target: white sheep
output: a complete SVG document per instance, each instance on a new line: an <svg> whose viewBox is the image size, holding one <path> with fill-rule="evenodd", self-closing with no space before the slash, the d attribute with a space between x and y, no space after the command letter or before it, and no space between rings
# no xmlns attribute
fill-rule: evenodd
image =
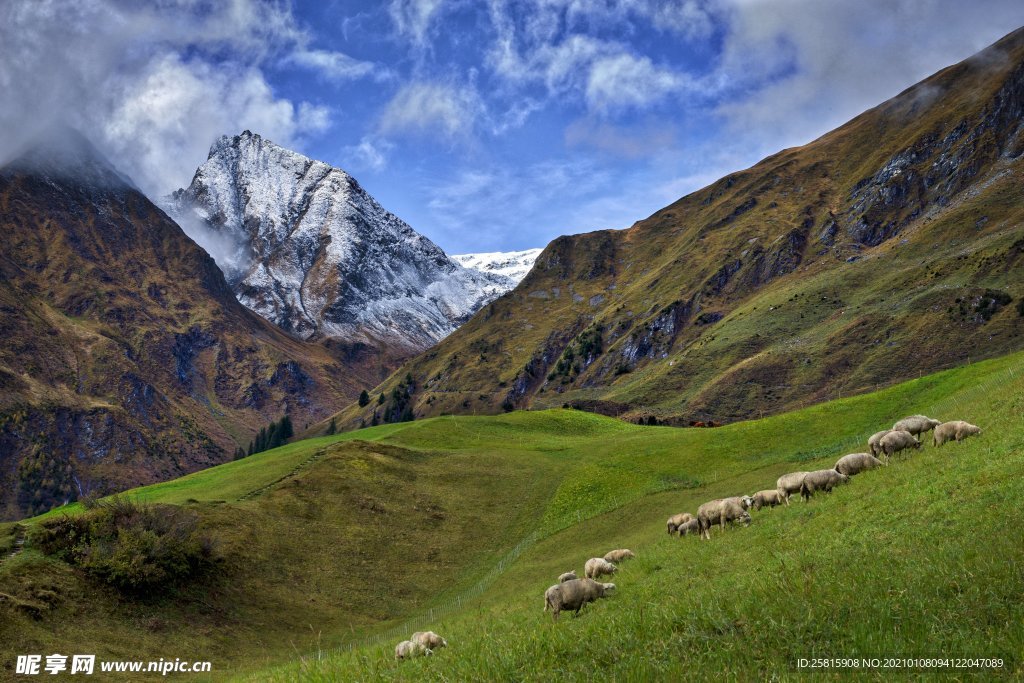
<svg viewBox="0 0 1024 683"><path fill-rule="evenodd" d="M575 570L571 570L571 571L561 574L558 578L559 583L563 583L566 581L576 579L578 578L576 574Z"/></svg>
<svg viewBox="0 0 1024 683"><path fill-rule="evenodd" d="M788 500L776 489L757 491L753 496L753 509L758 510L764 507L773 507L784 503L788 505Z"/></svg>
<svg viewBox="0 0 1024 683"><path fill-rule="evenodd" d="M887 460L896 453L908 448L919 449L921 446L921 442L908 432L901 430L894 430L882 438L879 444Z"/></svg>
<svg viewBox="0 0 1024 683"><path fill-rule="evenodd" d="M626 559L635 558L635 554L629 549L616 549L618 550L613 550L606 553L603 559L608 562L619 563Z"/></svg>
<svg viewBox="0 0 1024 683"><path fill-rule="evenodd" d="M941 421L933 419L923 415L915 415L904 418L895 423L892 429L895 431L899 430L906 431L918 437L923 433L932 430L942 424Z"/></svg>
<svg viewBox="0 0 1024 683"><path fill-rule="evenodd" d="M808 473L805 471L799 471L786 474L779 477L777 481L777 489L780 495L786 500L787 504L791 495L799 493L803 477Z"/></svg>
<svg viewBox="0 0 1024 683"><path fill-rule="evenodd" d="M672 534L678 532L678 527L696 518L689 513L680 513L668 518L667 523L668 534Z"/></svg>
<svg viewBox="0 0 1024 683"><path fill-rule="evenodd" d="M677 531L680 537L700 532L699 520L693 519L684 523L678 527Z"/></svg>
<svg viewBox="0 0 1024 683"><path fill-rule="evenodd" d="M882 454L880 443L881 439L893 430L887 429L873 434L868 441L869 450L872 455L877 457L878 455Z"/></svg>
<svg viewBox="0 0 1024 683"><path fill-rule="evenodd" d="M810 472L806 474L801 483L801 494L805 501L814 495L815 492L822 490L830 493L833 488L838 485L847 483L850 479L847 475L839 473L834 469L827 469Z"/></svg>
<svg viewBox="0 0 1024 683"><path fill-rule="evenodd" d="M883 465L881 461L869 453L853 453L844 456L837 461L834 469L838 472L845 475L852 476L862 472Z"/></svg>
<svg viewBox="0 0 1024 683"><path fill-rule="evenodd" d="M982 434L982 430L977 426L964 421L958 420L944 423L935 428L933 435L933 446L940 446L949 441L954 440L959 442L970 436Z"/></svg>
<svg viewBox="0 0 1024 683"><path fill-rule="evenodd" d="M411 641L422 647L429 653L441 647L446 647L448 644L446 640L437 634L431 631L425 632L417 632L412 634Z"/></svg>
<svg viewBox="0 0 1024 683"><path fill-rule="evenodd" d="M724 532L727 523L739 521L748 527L751 522L751 518L743 503L743 499L751 500L749 496L741 497L735 497L710 501L700 506L697 515L701 536L710 540L710 528L718 522Z"/></svg>
<svg viewBox="0 0 1024 683"><path fill-rule="evenodd" d="M552 610L553 620L557 621L560 611L566 611L573 610L577 616L585 604L610 595L615 589L615 583L601 583L588 578L569 581L549 587L545 593L544 600L544 611Z"/></svg>
<svg viewBox="0 0 1024 683"><path fill-rule="evenodd" d="M608 561L603 558L590 558L585 564L585 576L590 579L595 579L603 575L610 575L614 573L618 570L617 566Z"/></svg>

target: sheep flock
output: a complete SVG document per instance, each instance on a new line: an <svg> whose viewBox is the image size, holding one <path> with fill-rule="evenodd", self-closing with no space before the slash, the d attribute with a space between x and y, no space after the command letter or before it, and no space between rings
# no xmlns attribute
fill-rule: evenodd
<svg viewBox="0 0 1024 683"><path fill-rule="evenodd" d="M799 494L805 502L821 492L830 493L834 487L849 483L854 476L871 469L887 466L895 454L922 448L921 436L929 431L933 432L932 446L937 447L951 441L958 442L983 432L978 426L959 420L944 423L921 415L915 415L897 421L892 428L875 433L868 440L868 452L847 454L839 458L834 467L815 471L798 471L779 476L774 488L757 491L752 495L742 495L708 501L699 507L696 515L686 512L674 514L666 520L668 534L682 536L697 534L703 539L711 540L711 528L717 525L724 532L730 524L749 526L752 522L750 511L790 504L791 496ZM604 576L615 574L622 562L635 557L635 553L627 549L614 549L604 555L590 558L584 564L584 578L578 578L575 569L562 574L544 593L544 612L551 611L553 620L557 621L561 611L572 611L577 616L586 604L613 595L617 584L598 581ZM415 632L410 640L401 641L394 649L397 660L432 654L435 649L447 646L447 641L433 632Z"/></svg>

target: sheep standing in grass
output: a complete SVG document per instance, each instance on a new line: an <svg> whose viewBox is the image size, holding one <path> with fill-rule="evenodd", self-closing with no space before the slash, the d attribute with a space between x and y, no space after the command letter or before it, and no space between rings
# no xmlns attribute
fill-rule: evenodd
<svg viewBox="0 0 1024 683"><path fill-rule="evenodd" d="M701 537L710 540L710 528L715 524L719 524L724 532L727 523L738 521L748 527L751 522L751 518L740 498L729 498L710 501L700 506L697 515Z"/></svg>
<svg viewBox="0 0 1024 683"><path fill-rule="evenodd" d="M680 513L675 515L674 515L668 519L667 524L668 532L670 535L678 531L678 527L696 518L689 513Z"/></svg>
<svg viewBox="0 0 1024 683"><path fill-rule="evenodd" d="M847 475L839 473L834 469L827 469L810 472L806 474L801 483L801 494L805 501L811 497L818 491L823 491L830 492L835 486L847 483L850 479Z"/></svg>
<svg viewBox="0 0 1024 683"><path fill-rule="evenodd" d="M942 424L941 421L935 420L923 415L913 415L905 418L895 423L893 427L894 431L899 430L906 431L917 437L926 432L932 430Z"/></svg>
<svg viewBox="0 0 1024 683"><path fill-rule="evenodd" d="M571 571L561 574L558 578L559 583L563 583L566 581L576 579L578 578L576 574L575 570L571 570Z"/></svg>
<svg viewBox="0 0 1024 683"><path fill-rule="evenodd" d="M878 432L871 436L868 441L869 450L871 454L876 457L882 453L881 444L880 446L881 439L891 432L892 430L887 429Z"/></svg>
<svg viewBox="0 0 1024 683"><path fill-rule="evenodd" d="M608 561L603 558L591 558L585 564L585 576L590 579L595 579L603 575L610 575L614 573L618 570L617 566Z"/></svg>
<svg viewBox="0 0 1024 683"><path fill-rule="evenodd" d="M880 444L882 451L885 455L887 460L896 453L908 448L919 449L921 446L921 442L908 432L900 430L894 430L881 439Z"/></svg>
<svg viewBox="0 0 1024 683"><path fill-rule="evenodd" d="M437 634L431 631L425 632L414 632L411 638L412 642L426 650L428 654L439 648L447 646L447 641Z"/></svg>
<svg viewBox="0 0 1024 683"><path fill-rule="evenodd" d="M406 640L397 644L395 648L395 660L401 660L411 658L421 655L429 654L428 650L422 646L410 640Z"/></svg>
<svg viewBox="0 0 1024 683"><path fill-rule="evenodd" d="M933 435L933 446L939 446L951 440L959 442L970 436L982 434L982 430L978 427L967 422L958 420L944 423L935 428Z"/></svg>
<svg viewBox="0 0 1024 683"><path fill-rule="evenodd" d="M803 478L807 473L806 471L800 471L783 475L777 479L777 489L779 493L785 500L787 504L791 496L800 492L800 489Z"/></svg>
<svg viewBox="0 0 1024 683"><path fill-rule="evenodd" d="M691 534L699 533L700 531L699 521L696 519L692 519L679 526L677 530L680 537L682 537Z"/></svg>
<svg viewBox="0 0 1024 683"><path fill-rule="evenodd" d="M608 562L619 563L626 559L630 559L635 558L635 554L631 550L625 549L619 549L610 551L605 555L603 559Z"/></svg>
<svg viewBox="0 0 1024 683"><path fill-rule="evenodd" d="M881 461L869 453L853 453L844 456L837 461L834 469L841 474L852 476L862 472L883 465Z"/></svg>
<svg viewBox="0 0 1024 683"><path fill-rule="evenodd" d="M615 583L601 583L588 578L573 580L552 586L545 592L545 600L544 611L552 610L553 621L557 621L560 611L574 611L577 616L585 604L610 595L615 589Z"/></svg>
<svg viewBox="0 0 1024 683"><path fill-rule="evenodd" d="M764 507L774 507L784 503L788 506L788 500L776 489L757 491L752 497L754 502L752 507L756 510L760 510Z"/></svg>

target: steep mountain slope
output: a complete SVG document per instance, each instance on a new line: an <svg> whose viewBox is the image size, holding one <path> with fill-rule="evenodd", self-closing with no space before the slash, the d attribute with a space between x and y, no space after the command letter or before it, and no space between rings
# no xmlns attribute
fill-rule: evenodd
<svg viewBox="0 0 1024 683"><path fill-rule="evenodd" d="M806 146L788 149L683 198L628 229L561 237L549 244L518 288L487 306L457 332L398 371L377 391L402 397L418 416L570 404L610 414L682 424L697 420L729 421L880 386L933 370L1023 347L1024 249L1024 30L1018 30L973 58L942 71ZM341 415L349 426L372 419L375 405Z"/></svg>
<svg viewBox="0 0 1024 683"><path fill-rule="evenodd" d="M75 132L59 130L0 171L0 222L5 234L0 246L0 477L0 519L36 512L93 491L106 492L173 477L231 459L237 445L246 445L254 431L288 411L299 427L338 408L376 380L374 371L356 369L368 351L356 346L335 349L342 362L324 347L295 340L238 304L214 261Z"/></svg>
<svg viewBox="0 0 1024 683"><path fill-rule="evenodd" d="M510 284L508 290L513 289L528 273L543 249L537 248L527 250L508 252L492 252L452 255L451 258L465 267L506 277Z"/></svg>
<svg viewBox="0 0 1024 683"><path fill-rule="evenodd" d="M175 192L169 199L169 212L184 224L196 220L207 226L226 247L225 269L228 280L243 305L302 338L330 337L420 352L448 334L481 306L509 288L504 278L463 268L438 247L381 206L346 172L283 148L247 130L238 136L221 138L212 147L207 161L198 169L189 187Z"/></svg>

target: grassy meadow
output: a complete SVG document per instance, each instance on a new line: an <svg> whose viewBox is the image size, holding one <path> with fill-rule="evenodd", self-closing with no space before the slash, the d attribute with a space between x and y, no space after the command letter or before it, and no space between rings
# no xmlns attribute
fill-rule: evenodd
<svg viewBox="0 0 1024 683"><path fill-rule="evenodd" d="M673 680L722 677L746 680L793 676L798 657L970 656L1003 658L1004 669L983 676L1023 676L1024 549L1020 542L1024 477L1024 354L1015 354L790 413L713 429L643 427L575 410L550 410L485 417L442 417L302 441L176 480L131 491L124 496L195 509L225 558L218 575L160 598L127 601L32 547L0 563L0 651L5 666L17 653L59 649L132 659L192 656L213 661L215 679L263 680ZM960 444L924 448L810 502L753 513L752 527L714 534L712 542L667 537L664 519L710 499L770 488L783 472L831 466L844 453L863 450L867 435L915 412L980 424L985 434ZM618 594L554 623L542 610L544 590L562 573L619 546L638 553L614 576ZM395 663L392 647L417 629L444 634L451 646L428 658ZM15 533L13 525L0 526L0 546Z"/></svg>

